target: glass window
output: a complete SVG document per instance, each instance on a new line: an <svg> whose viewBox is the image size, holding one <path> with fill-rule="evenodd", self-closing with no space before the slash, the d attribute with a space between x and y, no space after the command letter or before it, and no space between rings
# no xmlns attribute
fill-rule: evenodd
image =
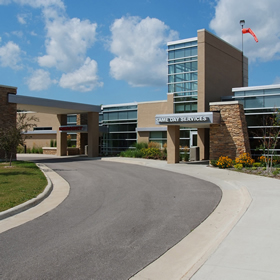
<svg viewBox="0 0 280 280"><path fill-rule="evenodd" d="M109 115L109 120L113 120L118 119L118 112L110 112Z"/></svg>
<svg viewBox="0 0 280 280"><path fill-rule="evenodd" d="M263 105L263 97L249 97L251 98L246 98L245 101L245 107L248 108L256 108L263 107L264 103Z"/></svg>
<svg viewBox="0 0 280 280"><path fill-rule="evenodd" d="M265 107L280 107L280 95L278 96L265 96L264 99Z"/></svg>
<svg viewBox="0 0 280 280"><path fill-rule="evenodd" d="M128 116L127 114L128 119L137 119L137 111L128 111Z"/></svg>
<svg viewBox="0 0 280 280"><path fill-rule="evenodd" d="M197 61L193 61L191 64L191 71L197 71L198 69L197 65Z"/></svg>
<svg viewBox="0 0 280 280"><path fill-rule="evenodd" d="M174 59L175 57L175 51L173 50L174 51L169 51L168 54L168 59Z"/></svg>
<svg viewBox="0 0 280 280"><path fill-rule="evenodd" d="M169 75L168 78L168 83L173 83L174 81L174 75Z"/></svg>
<svg viewBox="0 0 280 280"><path fill-rule="evenodd" d="M119 112L119 119L127 119L127 111L125 112Z"/></svg>
<svg viewBox="0 0 280 280"><path fill-rule="evenodd" d="M264 90L264 93L267 94L280 94L280 88L276 88L278 89L268 89Z"/></svg>
<svg viewBox="0 0 280 280"><path fill-rule="evenodd" d="M188 130L180 130L180 138L189 138L190 136L190 131Z"/></svg>
<svg viewBox="0 0 280 280"><path fill-rule="evenodd" d="M183 113L184 111L184 104L175 104L175 113Z"/></svg>
<svg viewBox="0 0 280 280"><path fill-rule="evenodd" d="M175 73L174 68L175 70L175 65L169 65L168 68L168 74L174 74Z"/></svg>
<svg viewBox="0 0 280 280"><path fill-rule="evenodd" d="M193 56L197 55L197 47L192 47L191 50L191 55Z"/></svg>
<svg viewBox="0 0 280 280"><path fill-rule="evenodd" d="M263 90L254 90L250 91L245 91L245 95L247 96L256 95L263 95L264 94Z"/></svg>
<svg viewBox="0 0 280 280"><path fill-rule="evenodd" d="M67 115L67 123L76 123L77 121L77 115Z"/></svg>
<svg viewBox="0 0 280 280"><path fill-rule="evenodd" d="M170 45L169 44L168 49L174 49L175 45Z"/></svg>
<svg viewBox="0 0 280 280"><path fill-rule="evenodd" d="M183 56L187 57L191 56L191 48L186 48L185 51L185 55Z"/></svg>

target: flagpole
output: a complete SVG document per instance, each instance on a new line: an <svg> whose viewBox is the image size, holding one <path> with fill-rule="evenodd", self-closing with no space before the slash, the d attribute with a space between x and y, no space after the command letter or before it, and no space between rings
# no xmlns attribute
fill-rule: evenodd
<svg viewBox="0 0 280 280"><path fill-rule="evenodd" d="M243 27L245 24L245 20L240 20L240 24L242 28L241 30L242 38L242 87L244 87L244 67L243 63L244 65L243 56L243 34L242 29L243 31Z"/></svg>

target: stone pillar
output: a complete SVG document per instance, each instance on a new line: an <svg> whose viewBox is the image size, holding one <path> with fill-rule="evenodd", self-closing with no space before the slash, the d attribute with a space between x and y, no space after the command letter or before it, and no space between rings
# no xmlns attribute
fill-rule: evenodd
<svg viewBox="0 0 280 280"><path fill-rule="evenodd" d="M88 156L91 157L97 157L99 154L99 113L97 112L89 112L88 115Z"/></svg>
<svg viewBox="0 0 280 280"><path fill-rule="evenodd" d="M215 124L210 126L210 159L217 159L221 156L227 156L234 159L243 153L250 153L250 146L247 125L244 113L243 105L236 101L229 102L222 102L210 103L210 111L219 111L221 116L221 120L220 124Z"/></svg>
<svg viewBox="0 0 280 280"><path fill-rule="evenodd" d="M167 163L170 164L179 163L180 157L179 153L180 153L179 149L180 135L180 126L173 125L175 126L168 125L167 128Z"/></svg>
<svg viewBox="0 0 280 280"><path fill-rule="evenodd" d="M0 128L4 131L10 128L10 127L14 127L16 126L17 108L17 104L11 103L8 102L8 94L17 94L17 88L15 87L4 86L0 86ZM5 152L2 150L0 150L0 159L4 159L5 157ZM13 159L16 159L16 151L14 151ZM10 154L6 156L10 157Z"/></svg>
<svg viewBox="0 0 280 280"><path fill-rule="evenodd" d="M57 135L57 156L63 156L67 155L67 133L65 132L59 132L58 130ZM67 125L67 115L63 114L58 114L57 117L59 122L59 126Z"/></svg>

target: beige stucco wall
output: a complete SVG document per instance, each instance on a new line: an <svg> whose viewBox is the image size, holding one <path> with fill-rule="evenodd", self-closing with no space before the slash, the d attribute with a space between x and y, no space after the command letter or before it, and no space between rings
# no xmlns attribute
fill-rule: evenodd
<svg viewBox="0 0 280 280"><path fill-rule="evenodd" d="M139 103L138 106L138 122L137 127L143 128L144 127L159 127L159 126L155 124L155 116L158 114L166 114L170 113L168 109L168 105L167 101L158 101L156 102Z"/></svg>

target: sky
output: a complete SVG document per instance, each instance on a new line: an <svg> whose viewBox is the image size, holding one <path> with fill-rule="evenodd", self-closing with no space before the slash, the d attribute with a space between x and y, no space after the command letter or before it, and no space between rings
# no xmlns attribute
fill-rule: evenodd
<svg viewBox="0 0 280 280"><path fill-rule="evenodd" d="M280 83L280 19L279 14L280 0L110 0L74 0L0 0L0 84L17 87L20 95L100 105L161 100L166 100L167 88L167 42L197 36L197 30L206 29L241 50L242 38L240 20L245 20L245 27L253 30L260 42L256 43L250 34L244 34L244 53L249 59L249 86L267 85Z"/></svg>

